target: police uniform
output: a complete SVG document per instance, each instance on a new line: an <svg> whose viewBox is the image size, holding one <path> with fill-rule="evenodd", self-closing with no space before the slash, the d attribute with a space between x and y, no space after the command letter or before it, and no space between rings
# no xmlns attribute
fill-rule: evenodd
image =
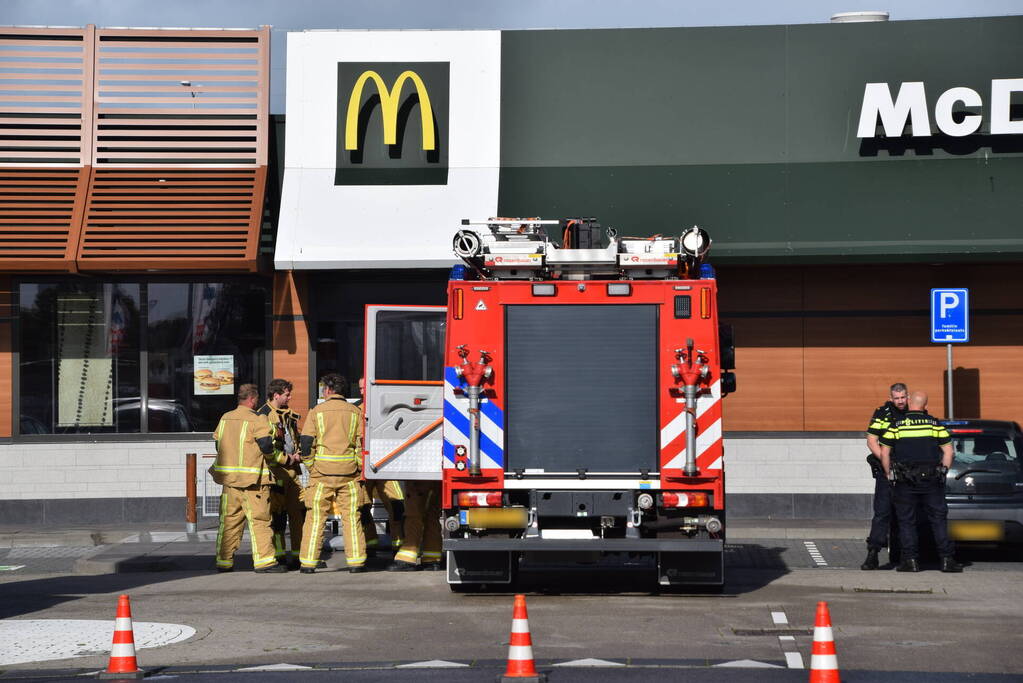
<svg viewBox="0 0 1023 683"><path fill-rule="evenodd" d="M242 405L223 415L213 436L216 442L217 457L210 470L213 480L222 486L217 546L216 567L222 571L231 571L234 555L240 545L243 529L247 523L252 546L253 569L264 571L277 564L274 551L270 521L269 491L272 478L269 468L272 463L272 443L267 421L248 407Z"/></svg>
<svg viewBox="0 0 1023 683"><path fill-rule="evenodd" d="M868 561L864 563L863 568L876 568L876 553L887 546L889 550L889 560L897 563L899 554L898 524L894 516L891 485L885 476L879 460L871 454L867 459L870 464L875 483L873 502L873 514L870 531L867 540L868 549L875 561L871 567L869 554ZM889 428L893 422L905 416L905 411L897 408L890 400L873 412L867 431L880 439Z"/></svg>
<svg viewBox="0 0 1023 683"><path fill-rule="evenodd" d="M942 446L951 442L948 430L934 418L922 411L909 411L900 419L894 421L878 441L891 448L890 467L894 474L893 499L901 536L902 563L898 566L898 571L918 571L918 537L916 523L918 504L925 511L932 530L937 549L942 558L942 571L962 571L953 559L954 545L948 535L947 524L948 507L945 498L945 477L947 470L942 464Z"/></svg>
<svg viewBox="0 0 1023 683"><path fill-rule="evenodd" d="M405 497L404 539L401 546L395 555L395 561L387 568L392 571L405 571L417 568L420 560L423 569L440 569L442 554L441 550L442 538L440 525L441 501L441 484L435 481L407 481L405 489Z"/></svg>
<svg viewBox="0 0 1023 683"><path fill-rule="evenodd" d="M302 459L310 471L309 483L304 493L304 500L307 510L302 536L302 548L299 559L303 572L312 572L319 562L325 521L335 501L342 520L346 561L350 571L364 570L367 555L363 528L360 522L359 506L363 494L359 478L360 466L359 411L341 396L334 394L311 410L301 430L300 446Z"/></svg>
<svg viewBox="0 0 1023 683"><path fill-rule="evenodd" d="M301 471L297 464L288 465L288 455L297 454L299 437L298 424L299 415L288 408L276 408L269 401L256 412L267 418L273 445L273 458L277 466L271 469L275 479L270 491L271 523L275 553L278 561L290 563L296 561L301 548L302 531L305 517L305 506L302 500ZM290 551L285 548L285 527L290 528Z"/></svg>

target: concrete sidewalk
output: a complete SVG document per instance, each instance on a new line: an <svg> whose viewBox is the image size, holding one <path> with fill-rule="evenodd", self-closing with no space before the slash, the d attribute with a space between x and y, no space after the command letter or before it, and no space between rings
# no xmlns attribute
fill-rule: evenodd
<svg viewBox="0 0 1023 683"><path fill-rule="evenodd" d="M93 574L207 570L213 565L217 530L215 519L200 520L198 532L190 534L185 533L183 523L151 524L144 527L102 526L56 529L42 529L35 527L0 526L0 548L51 547L95 548L95 552L88 552L74 563L74 573ZM730 521L727 541L736 543L753 542L767 539L788 540L864 539L868 531L869 520L748 519ZM243 541L238 557L241 561L249 544Z"/></svg>

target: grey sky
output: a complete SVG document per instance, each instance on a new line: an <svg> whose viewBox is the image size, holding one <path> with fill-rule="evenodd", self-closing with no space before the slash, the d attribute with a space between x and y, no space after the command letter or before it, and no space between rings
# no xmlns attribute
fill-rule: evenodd
<svg viewBox="0 0 1023 683"><path fill-rule="evenodd" d="M306 29L497 29L701 26L824 23L836 12L864 10L889 10L892 20L910 20L1023 14L1023 0L724 0L82 0L0 0L0 25L44 25L120 27L255 27L268 24L273 27L271 50L271 112L283 113L285 32Z"/></svg>

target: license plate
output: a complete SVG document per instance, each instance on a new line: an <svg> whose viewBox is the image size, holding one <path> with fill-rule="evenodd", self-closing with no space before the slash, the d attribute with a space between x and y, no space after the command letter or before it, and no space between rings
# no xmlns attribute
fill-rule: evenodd
<svg viewBox="0 0 1023 683"><path fill-rule="evenodd" d="M954 520L948 523L950 537L954 540L963 541L1002 541L1004 537L1004 524L1000 521L976 521Z"/></svg>

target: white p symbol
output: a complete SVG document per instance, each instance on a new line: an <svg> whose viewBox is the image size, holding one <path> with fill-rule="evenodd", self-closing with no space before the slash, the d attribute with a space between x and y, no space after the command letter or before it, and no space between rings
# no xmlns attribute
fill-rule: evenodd
<svg viewBox="0 0 1023 683"><path fill-rule="evenodd" d="M947 317L947 313L950 309L954 309L958 307L960 299L958 293L948 292L942 292L940 296L939 313L939 317L943 318Z"/></svg>

